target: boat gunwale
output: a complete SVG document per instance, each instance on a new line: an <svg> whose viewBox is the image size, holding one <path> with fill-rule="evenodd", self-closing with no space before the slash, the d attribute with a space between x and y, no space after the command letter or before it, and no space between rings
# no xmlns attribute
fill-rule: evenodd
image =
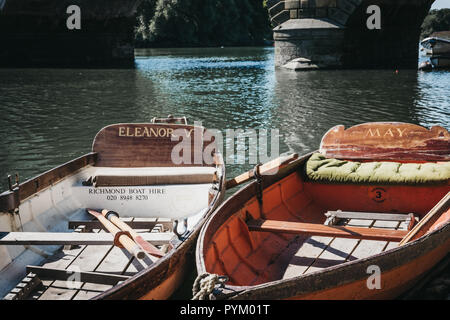
<svg viewBox="0 0 450 320"><path fill-rule="evenodd" d="M298 284L312 280L315 287L318 282L314 279L319 279L325 275L330 275L330 279L333 279L339 283L324 282L323 290L358 281L364 278L367 279L368 275L365 271L369 265L380 265L379 261L383 262L383 272L388 272L408 263L432 251L434 243L449 246L450 220L436 229L417 238L404 245L361 259L346 262L307 274L287 279L282 279L271 281L256 285L248 286L225 285L224 294L226 298L237 299L246 299L246 295L251 299L255 299L253 293L266 290L270 290L277 299L288 298L319 291L315 288L306 292L296 291ZM223 224L238 213L243 203L247 202L256 197L256 180L240 189L224 202L214 213L203 227L197 241L196 262L198 274L207 273L204 256L205 244L205 237L209 231L212 237ZM299 161L295 169L283 174L276 175L267 180L263 179L263 190L279 182L283 179L292 174L309 158L313 152L299 158ZM342 279L335 274L350 269L353 277L355 268L360 268L361 277L357 279L349 279L345 282L338 282ZM267 299L267 292L261 292L265 296L260 299ZM439 239L448 242L443 244ZM292 292L287 292L289 286ZM400 264L396 261L404 261ZM212 226L216 228L210 230Z"/></svg>
<svg viewBox="0 0 450 320"><path fill-rule="evenodd" d="M67 178L76 174L87 167L95 164L97 156L95 152L88 153L59 165L33 177L19 184L18 189L18 203L14 203L19 205L31 197L58 183ZM14 197L14 190L7 190L0 194L0 213L9 211L16 208L7 205L8 197ZM2 199L7 199L6 201L2 203ZM42 179L46 183L40 183ZM79 165L78 162L82 162Z"/></svg>

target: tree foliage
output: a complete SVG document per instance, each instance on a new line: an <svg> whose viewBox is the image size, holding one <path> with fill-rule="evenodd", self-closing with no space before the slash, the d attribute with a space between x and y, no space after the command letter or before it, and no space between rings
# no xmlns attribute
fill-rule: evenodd
<svg viewBox="0 0 450 320"><path fill-rule="evenodd" d="M267 36L271 35L267 11L262 0L144 0L138 12L136 30L136 46L195 46L242 45L261 44Z"/></svg>
<svg viewBox="0 0 450 320"><path fill-rule="evenodd" d="M439 10L432 10L425 19L422 26L422 33L420 37L425 38L431 35L432 33L442 31L450 31L450 9L443 9Z"/></svg>

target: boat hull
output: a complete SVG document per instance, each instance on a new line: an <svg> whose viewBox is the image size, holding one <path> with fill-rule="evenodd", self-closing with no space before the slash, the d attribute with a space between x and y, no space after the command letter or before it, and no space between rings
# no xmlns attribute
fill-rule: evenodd
<svg viewBox="0 0 450 320"><path fill-rule="evenodd" d="M333 300L340 299L394 299L406 292L443 259L447 256L450 250L450 209L446 208L440 218L429 226L427 233L404 245L390 247L379 253L369 254L362 258L351 260L326 267L326 261L321 259L325 266L316 271L285 277L286 261L292 261L299 266L310 265L307 261L313 256L284 255L296 241L285 234L271 234L263 240L263 232L245 231L245 221L249 219L258 219L258 206L255 200L257 187L257 183L253 182L240 190L220 206L202 229L197 245L197 274L212 273L229 276L230 281L217 298L242 300L305 299ZM263 182L263 203L262 210L269 220L291 221L297 219L302 222L325 223L320 217L321 213L330 210L378 212L414 212L422 219L450 190L449 183L431 186L334 184L305 181L301 178L300 169L311 155L304 155L297 164L276 176L266 178ZM380 271L380 287L370 289L368 284L371 280L373 265ZM243 236L238 241L234 240L238 233L235 229L240 229ZM381 190L382 198L378 199L378 193L374 189ZM246 246L252 248L247 251L239 249ZM240 263L229 263L234 259L238 259ZM341 253L354 255L351 250ZM317 243L315 247L320 247L322 243ZM244 263L248 268L240 268ZM228 240L228 246L222 243Z"/></svg>
<svg viewBox="0 0 450 320"><path fill-rule="evenodd" d="M313 273L302 278L279 282L246 289L231 299L259 299L319 300L384 299L395 299L410 289L426 274L443 259L448 255L450 248L450 223L446 226L437 232L409 245L389 251L384 254L354 263L348 263L332 268L326 272ZM370 266L378 266L381 271L380 277L381 281L381 289L369 289L367 284L371 273L366 272Z"/></svg>
<svg viewBox="0 0 450 320"><path fill-rule="evenodd" d="M67 282L56 288L45 284L44 292L35 296L39 299L108 299L112 300L127 299L168 299L181 285L189 269L193 267L193 248L201 227L212 212L222 201L225 194L225 168L221 154L214 154L214 164L207 165L176 166L171 160L171 151L174 143L168 133L157 137L152 133L179 129L177 124L121 124L106 127L97 135L92 153L71 161L20 184L11 186L11 190L0 194L0 230L8 233L20 233L26 248L20 247L14 234L15 244L4 241L0 248L0 282L1 296L5 295L26 276L26 265L38 265L53 273L69 268L79 267L83 274L97 272L104 277L108 275L99 270L104 267L108 269L108 273L125 274L125 281L104 286L102 282L88 282L78 291L72 289ZM61 249L61 239L71 232L70 223L80 223L91 238L99 227L87 228L93 218L86 213L86 208L116 210L125 221L145 222L149 227L141 227L156 235L161 232L161 237L154 242L162 257L149 254L141 261L110 243L100 243L96 239L87 241L87 237L79 237L79 249ZM153 137L134 136L121 134L127 127L140 132L141 128L150 128ZM52 232L52 236L38 238L38 247L30 247L30 233ZM8 299L22 299L24 295L19 296L10 293ZM193 126L182 125L183 133L187 130L195 130ZM175 189L184 189L184 194L170 194ZM196 202L193 207L189 205L189 201ZM150 152L153 147L159 152ZM116 142L121 139L126 139L121 143ZM66 281L57 277L56 281Z"/></svg>

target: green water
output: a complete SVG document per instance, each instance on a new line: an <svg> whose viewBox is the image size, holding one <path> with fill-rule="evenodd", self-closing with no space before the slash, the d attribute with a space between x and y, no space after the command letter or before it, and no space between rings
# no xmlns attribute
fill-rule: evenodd
<svg viewBox="0 0 450 320"><path fill-rule="evenodd" d="M6 174L18 172L22 181L90 151L94 136L105 125L120 122L148 122L153 116L186 116L192 121L202 121L204 126L221 130L242 128L280 129L280 152L293 151L301 154L317 149L321 138L328 129L340 123L348 126L371 121L397 121L414 123L425 126L440 125L449 128L450 116L450 72L443 71L428 73L415 71L371 70L294 72L274 69L274 49L269 48L214 48L137 50L136 69L128 70L35 69L0 69L0 170L1 188L6 189ZM249 164L239 165L227 164L227 176L231 177L250 168Z"/></svg>

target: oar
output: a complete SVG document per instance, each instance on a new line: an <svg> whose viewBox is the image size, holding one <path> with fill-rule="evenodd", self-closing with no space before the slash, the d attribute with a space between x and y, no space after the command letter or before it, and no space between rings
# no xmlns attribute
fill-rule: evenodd
<svg viewBox="0 0 450 320"><path fill-rule="evenodd" d="M100 213L96 211L90 209L86 209L86 211L98 219L103 225L114 237L114 243L116 246L125 248L130 254L139 259L143 259L145 256L145 252L141 250L139 246L133 241L127 232L123 231L116 227L113 223L108 220Z"/></svg>
<svg viewBox="0 0 450 320"><path fill-rule="evenodd" d="M104 217L113 223L119 228L123 231L128 232L136 243L145 251L151 255L158 257L163 257L164 253L147 241L133 229L127 224L120 219L118 213L110 210L104 209L101 213Z"/></svg>
<svg viewBox="0 0 450 320"><path fill-rule="evenodd" d="M259 171L260 175L269 175L276 174L279 168L288 163L298 158L298 154L294 153L289 155L280 157L266 163L260 166ZM230 189L247 182L255 177L253 169L249 171L244 173L234 178L227 181L226 184L226 189Z"/></svg>
<svg viewBox="0 0 450 320"><path fill-rule="evenodd" d="M438 217L439 219L439 215L449 209L450 205L450 191L424 216L426 217L422 218L416 226L400 241L399 246L401 246L415 239L422 235L423 235L424 231L427 226L429 227L432 222L433 224Z"/></svg>

